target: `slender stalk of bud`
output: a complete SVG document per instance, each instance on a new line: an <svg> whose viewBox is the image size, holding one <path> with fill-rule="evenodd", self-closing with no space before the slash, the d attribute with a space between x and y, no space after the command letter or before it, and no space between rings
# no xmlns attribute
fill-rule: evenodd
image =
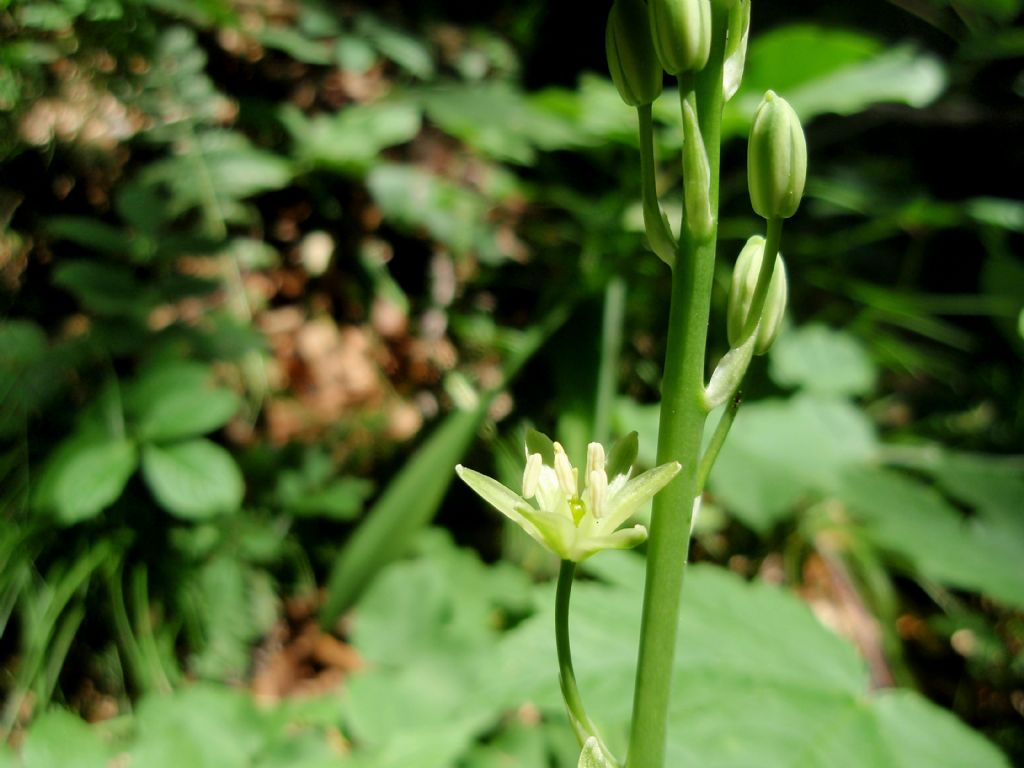
<svg viewBox="0 0 1024 768"><path fill-rule="evenodd" d="M675 264L677 244L665 215L662 211L658 200L655 179L652 110L650 104L637 106L641 168L642 206L645 229L650 247L661 260L671 267Z"/></svg>
<svg viewBox="0 0 1024 768"><path fill-rule="evenodd" d="M665 71L676 76L684 72L696 72L702 70L708 62L711 45L711 13L710 0L648 0L650 26L657 57Z"/></svg>
<svg viewBox="0 0 1024 768"><path fill-rule="evenodd" d="M799 206L804 190L807 166L807 152L805 136L799 118L786 100L769 90L756 110L748 143L748 184L753 210L766 219L791 217Z"/></svg>
<svg viewBox="0 0 1024 768"><path fill-rule="evenodd" d="M605 40L609 71L620 96L627 105L636 106L651 104L661 93L663 73L655 53L644 0L615 0L608 15Z"/></svg>

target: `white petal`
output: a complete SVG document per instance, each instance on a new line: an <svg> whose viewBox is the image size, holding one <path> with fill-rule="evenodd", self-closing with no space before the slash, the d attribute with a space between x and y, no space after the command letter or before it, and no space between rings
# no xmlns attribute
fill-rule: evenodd
<svg viewBox="0 0 1024 768"><path fill-rule="evenodd" d="M579 562L598 552L609 549L627 549L635 547L646 540L648 536L647 529L640 524L630 528L619 530L605 536L593 536L580 543L574 550L575 557L569 558Z"/></svg>
<svg viewBox="0 0 1024 768"><path fill-rule="evenodd" d="M575 528L570 519L565 516L537 510L526 504L522 504L517 510L528 524L522 526L536 541L557 555L562 559L566 559L576 538Z"/></svg>
<svg viewBox="0 0 1024 768"><path fill-rule="evenodd" d="M521 506L529 506L522 498L496 480L473 470L458 465L455 469L459 477L484 500L500 512L525 529L530 535L535 537L537 532L532 523L525 518L520 511Z"/></svg>
<svg viewBox="0 0 1024 768"><path fill-rule="evenodd" d="M540 508L549 511L554 511L565 503L565 495L561 490L557 476L553 468L542 465L538 481L538 485L535 497Z"/></svg>
<svg viewBox="0 0 1024 768"><path fill-rule="evenodd" d="M542 465L542 458L540 454L532 454L528 456L524 472L522 484L523 497L530 500L536 493Z"/></svg>
<svg viewBox="0 0 1024 768"><path fill-rule="evenodd" d="M608 498L606 510L606 523L609 531L623 524L636 510L670 482L681 469L679 462L671 462L649 470L628 481L617 494Z"/></svg>

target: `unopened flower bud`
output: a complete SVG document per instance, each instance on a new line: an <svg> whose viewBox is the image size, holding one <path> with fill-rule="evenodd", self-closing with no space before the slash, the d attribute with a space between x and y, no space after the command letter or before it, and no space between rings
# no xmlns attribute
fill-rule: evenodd
<svg viewBox="0 0 1024 768"><path fill-rule="evenodd" d="M630 106L639 106L652 103L661 93L663 73L655 53L645 3L641 0L615 0L609 13L606 29L606 53L611 77L623 101Z"/></svg>
<svg viewBox="0 0 1024 768"><path fill-rule="evenodd" d="M753 210L765 219L790 217L796 212L802 197L806 178L807 150L803 129L795 112L786 100L769 89L755 113L748 144L748 184Z"/></svg>
<svg viewBox="0 0 1024 768"><path fill-rule="evenodd" d="M737 259L733 273L727 312L727 332L730 344L736 348L742 341L741 335L749 314L758 278L764 258L765 241L763 237L755 235L748 240ZM768 351L780 331L787 301L787 279L783 257L778 254L757 330L753 354L762 355Z"/></svg>
<svg viewBox="0 0 1024 768"><path fill-rule="evenodd" d="M667 73L675 75L685 72L695 72L704 68L709 58L711 41L711 15L710 0L648 0L648 7L651 32L658 59Z"/></svg>

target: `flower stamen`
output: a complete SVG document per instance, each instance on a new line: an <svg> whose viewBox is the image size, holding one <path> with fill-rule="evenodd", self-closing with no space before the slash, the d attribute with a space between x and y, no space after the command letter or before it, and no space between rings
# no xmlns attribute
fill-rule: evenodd
<svg viewBox="0 0 1024 768"><path fill-rule="evenodd" d="M578 487L576 470L572 466L566 453L560 443L554 442L554 469L561 489L568 499L578 497Z"/></svg>

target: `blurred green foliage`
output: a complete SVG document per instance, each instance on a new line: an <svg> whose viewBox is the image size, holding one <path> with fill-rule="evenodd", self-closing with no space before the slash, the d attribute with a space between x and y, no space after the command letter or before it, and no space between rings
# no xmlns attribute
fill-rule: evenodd
<svg viewBox="0 0 1024 768"><path fill-rule="evenodd" d="M633 123L601 66L603 9L582 20L548 4L393 3L381 9L299 0L273 5L223 0L0 0L0 612L4 733L21 747L0 752L0 765L105 765L118 754L148 765L431 766L574 765L578 752L563 718L549 641L550 562L450 485L452 465L469 453L476 434L510 483L521 469L521 430L537 423L578 451L597 430L641 431L641 449L653 452L667 294L662 266L643 246ZM1015 760L1024 756L1018 718L1024 677L1024 396L1021 391L1024 205L1019 193L1022 79L1019 1L755 5L746 78L725 114L721 238L711 352L725 352L724 303L733 257L754 227L738 158L753 109L768 84L789 99L807 126L811 155L808 198L786 237L793 312L766 366L754 369L734 431L711 478L698 533L697 558L780 581L855 640L869 666L786 592L701 564L687 587L671 745L673 764L1005 766L1005 757L961 721L977 726ZM640 564L634 555L599 559L572 612L581 684L620 747L632 677ZM299 644L298 597L363 658L340 693L258 709L247 695L213 683L252 683L279 645ZM680 185L673 103L667 95L654 105L665 196ZM88 727L66 709L109 718L104 702L129 715Z"/></svg>

